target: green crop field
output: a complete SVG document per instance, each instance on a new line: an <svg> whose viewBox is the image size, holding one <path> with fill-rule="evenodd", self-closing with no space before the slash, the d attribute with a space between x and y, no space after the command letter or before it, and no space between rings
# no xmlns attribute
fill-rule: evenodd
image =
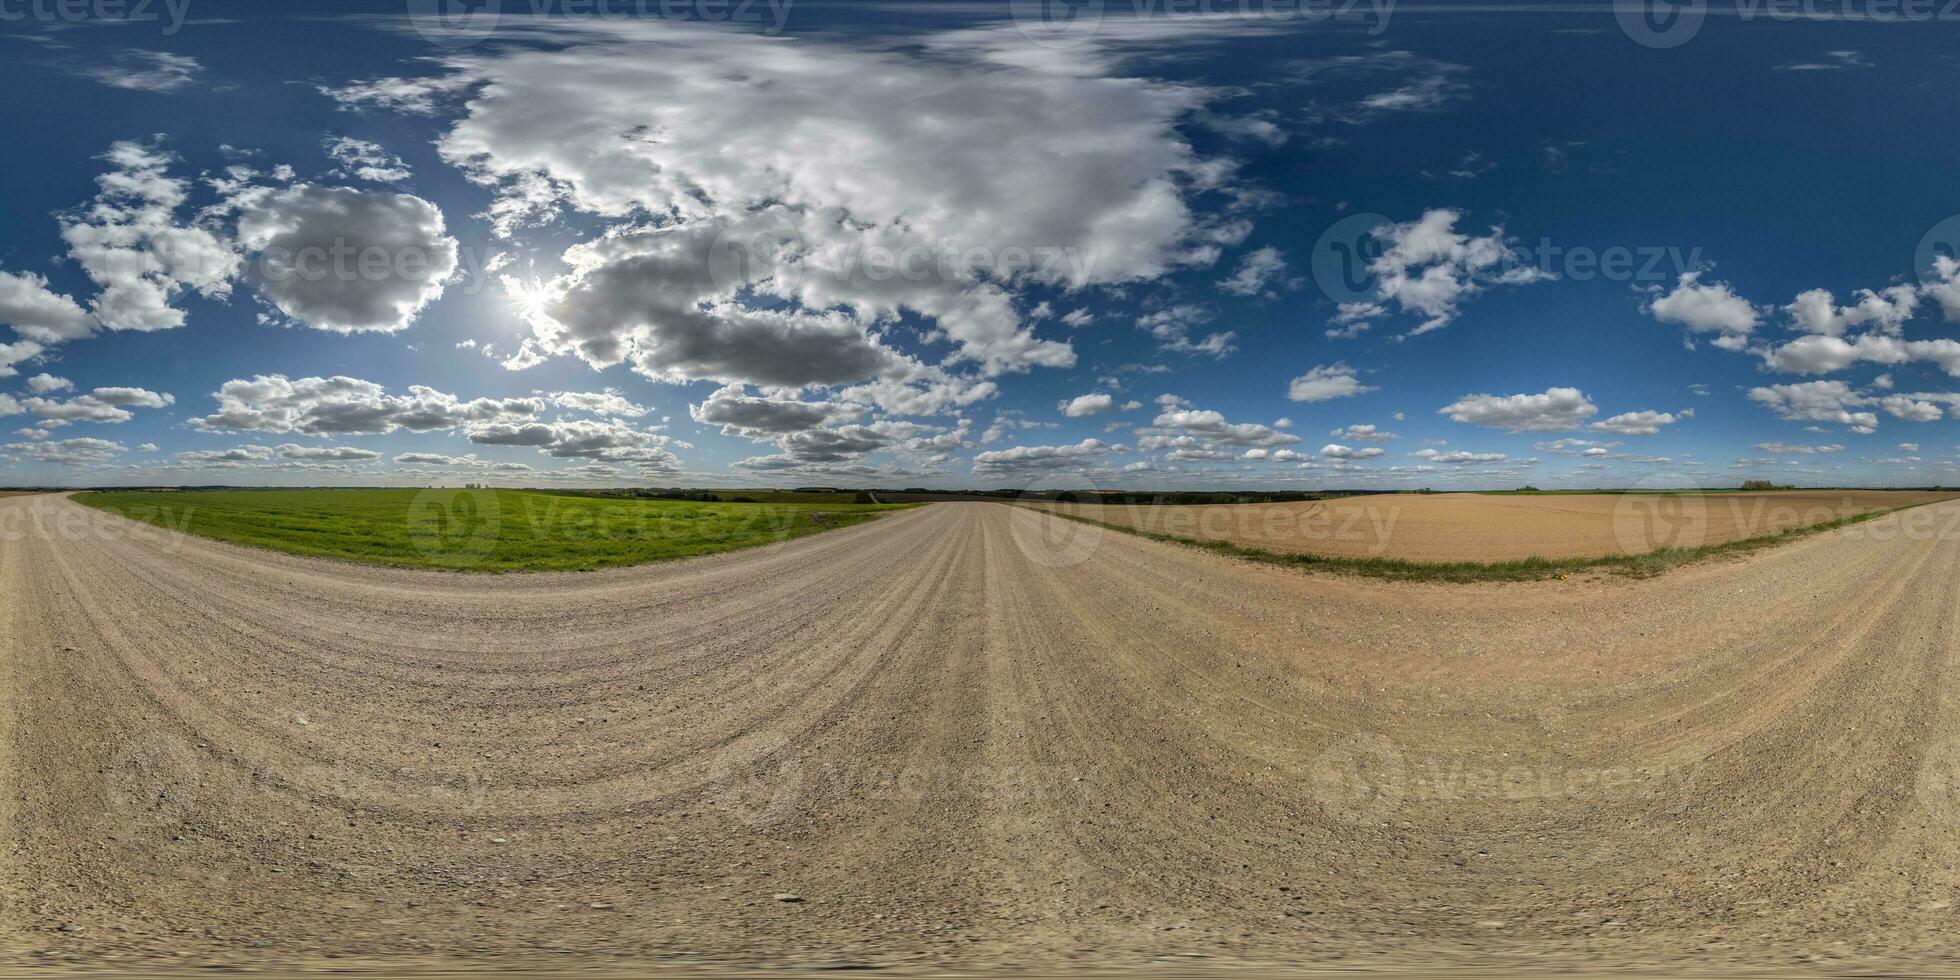
<svg viewBox="0 0 1960 980"><path fill-rule="evenodd" d="M720 503L579 496L508 490L311 489L281 490L77 493L76 502L152 524L230 542L310 556L337 558L392 566L484 571L588 570L713 553L785 540L866 521L904 506L815 503Z"/></svg>
<svg viewBox="0 0 1960 980"><path fill-rule="evenodd" d="M714 490L715 496L724 501L754 501L766 503L851 503L858 497L856 491L832 492L815 492L761 489Z"/></svg>

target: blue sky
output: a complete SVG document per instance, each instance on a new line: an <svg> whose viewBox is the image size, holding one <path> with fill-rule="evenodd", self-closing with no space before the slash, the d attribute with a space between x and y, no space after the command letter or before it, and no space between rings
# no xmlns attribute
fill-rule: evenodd
<svg viewBox="0 0 1960 980"><path fill-rule="evenodd" d="M441 1L296 6L179 0L120 17L14 0L0 5L9 159L0 222L0 484L154 483L1265 487L1728 486L1752 477L1809 485L1958 484L1952 414L1960 405L1959 180L1960 22L1931 7L1831 4L1697 8L1657 36L1627 4L1356 4L1334 19L1315 6L1131 4L983 4L608 4L507 0L433 21Z"/></svg>

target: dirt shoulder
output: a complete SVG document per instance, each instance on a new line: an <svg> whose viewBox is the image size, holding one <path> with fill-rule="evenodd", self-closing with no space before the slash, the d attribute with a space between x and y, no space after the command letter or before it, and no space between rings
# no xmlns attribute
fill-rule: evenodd
<svg viewBox="0 0 1960 980"><path fill-rule="evenodd" d="M1956 494L1915 491L1805 492L1753 494L1549 494L1543 495L1389 494L1292 503L1183 506L1032 503L1023 505L1151 535L1214 543L1280 555L1303 555L1352 562L1405 563L1414 565L1485 564L1536 561L1574 565L1590 560L1665 552L1687 553L1955 498Z"/></svg>

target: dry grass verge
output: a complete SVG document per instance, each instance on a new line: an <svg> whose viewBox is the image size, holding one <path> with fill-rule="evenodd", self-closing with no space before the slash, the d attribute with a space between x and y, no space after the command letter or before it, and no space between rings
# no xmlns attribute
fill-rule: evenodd
<svg viewBox="0 0 1960 980"><path fill-rule="evenodd" d="M1420 562L1386 558L1360 558L1274 551L1227 541L1192 538L1149 531L1049 509L1044 511L1059 518L1107 528L1153 540L1183 545L1243 559L1313 571L1341 572L1397 581L1446 582L1537 581L1588 572L1606 572L1634 577L1649 577L1692 562L1765 549L1801 537L1852 525L1926 504L1914 504L1907 507L1885 509L1755 537L1690 548L1666 548L1639 554L1567 558L1532 557L1495 562Z"/></svg>

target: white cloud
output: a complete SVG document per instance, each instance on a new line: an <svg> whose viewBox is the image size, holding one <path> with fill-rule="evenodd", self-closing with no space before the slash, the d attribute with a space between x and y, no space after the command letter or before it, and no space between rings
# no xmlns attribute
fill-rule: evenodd
<svg viewBox="0 0 1960 980"><path fill-rule="evenodd" d="M175 398L171 394L154 392L146 389L133 387L97 387L91 393L75 400L86 400L100 404L149 408L161 408L174 404Z"/></svg>
<svg viewBox="0 0 1960 980"><path fill-rule="evenodd" d="M564 256L574 271L539 289L541 300L528 311L534 336L525 345L552 354L573 353L597 369L629 360L637 372L656 380L675 382L706 380L798 388L809 385L839 385L907 370L909 363L848 314L754 309L722 297L734 291L717 284L712 266L724 233L764 235L772 225L765 217L727 226L711 221L619 234L573 247Z"/></svg>
<svg viewBox="0 0 1960 980"><path fill-rule="evenodd" d="M1925 298L1938 302L1948 320L1960 321L1960 262L1940 255L1920 285L1898 284L1879 290L1860 289L1849 306L1839 307L1829 290L1819 289L1806 290L1784 309L1803 336L1779 345L1765 344L1755 350L1772 370L1803 374L1826 374L1863 362L1891 365L1930 361L1950 375L1960 376L1960 342L1945 338L1906 340L1902 335L1904 324L1915 316ZM1846 337L1849 328L1868 327L1863 334ZM1890 386L1889 374L1874 382L1881 389Z"/></svg>
<svg viewBox="0 0 1960 980"><path fill-rule="evenodd" d="M228 449L216 450L196 450L179 452L175 455L185 463L207 466L225 467L270 462L273 450L267 446L248 444Z"/></svg>
<svg viewBox="0 0 1960 980"><path fill-rule="evenodd" d="M1402 438L1397 434L1383 430L1372 424L1354 424L1335 429L1328 434L1334 438L1350 441L1375 442Z"/></svg>
<svg viewBox="0 0 1960 980"><path fill-rule="evenodd" d="M0 378L13 377L19 373L16 365L39 356L44 352L43 346L33 341L22 340L7 344L0 344Z"/></svg>
<svg viewBox="0 0 1960 980"><path fill-rule="evenodd" d="M1537 451L1560 456L1607 456L1611 450L1624 444L1619 441L1603 441L1575 438L1560 438L1555 440L1537 442L1533 445Z"/></svg>
<svg viewBox="0 0 1960 980"><path fill-rule="evenodd" d="M1889 414L1901 419L1918 422L1937 421L1943 417L1943 411L1940 405L1927 401L1915 399L1905 395L1889 395L1880 400L1880 407Z"/></svg>
<svg viewBox="0 0 1960 980"><path fill-rule="evenodd" d="M649 413L648 409L629 400L616 390L609 388L601 392L577 392L563 391L550 394L549 399L554 406L567 410L597 415L631 418L643 417Z"/></svg>
<svg viewBox="0 0 1960 980"><path fill-rule="evenodd" d="M1316 402L1357 395L1379 390L1375 387L1361 384L1356 377L1356 370L1341 362L1329 365L1319 365L1312 368L1304 375L1295 378L1289 383L1288 399L1300 402Z"/></svg>
<svg viewBox="0 0 1960 980"><path fill-rule="evenodd" d="M555 458L578 458L637 464L643 471L670 472L679 469L679 459L660 445L666 441L663 437L641 431L622 421L579 419L547 422L531 421L491 421L471 423L465 429L470 442L482 445L530 447Z"/></svg>
<svg viewBox="0 0 1960 980"><path fill-rule="evenodd" d="M474 466L484 463L473 454L458 457L435 453L419 452L409 452L396 455L392 461L398 464L442 466Z"/></svg>
<svg viewBox="0 0 1960 980"><path fill-rule="evenodd" d="M464 114L438 144L443 155L497 193L489 215L503 233L573 210L623 222L658 217L663 228L638 230L631 245L568 259L575 273L540 288L534 351L578 354L600 364L626 359L648 375L789 384L735 368L750 358L701 349L700 339L725 349L818 335L809 346L860 352L844 361L860 380L885 366L867 326L908 310L930 321L958 358L991 373L1074 363L1068 343L1038 338L1017 313L1016 295L1026 286L1077 288L1153 279L1178 268L1215 261L1222 242L1243 238L1243 225L1194 215L1187 190L1226 190L1231 167L1198 157L1177 127L1216 93L1167 81L1109 76L1116 61L1097 47L1032 56L1018 34L1002 27L923 36L904 46L847 45L809 36L794 41L684 24L538 23L527 25L536 44L449 54L442 86L471 92ZM347 99L419 109L441 95L430 86L386 80ZM718 239L749 262L710 278L708 249ZM919 259L912 274L878 275L879 256ZM712 370L668 358L676 333ZM906 112L863 96L867 88L905 93ZM795 302L791 311L751 306L744 292ZM1160 41L1191 32L1149 25ZM962 261L935 262L949 242ZM686 238L663 246L648 237Z"/></svg>
<svg viewBox="0 0 1960 980"><path fill-rule="evenodd" d="M1211 312L1195 305L1180 304L1151 312L1139 318L1136 325L1149 331L1158 342L1161 350L1177 353L1206 355L1221 359L1236 350L1234 343L1237 334L1230 331L1210 333L1195 341L1190 339L1191 329L1214 319Z"/></svg>
<svg viewBox="0 0 1960 980"><path fill-rule="evenodd" d="M1840 444L1815 445L1792 444L1776 441L1755 444L1754 448L1763 452L1780 455L1801 454L1805 455L1826 454L1842 451L1845 447Z"/></svg>
<svg viewBox="0 0 1960 980"><path fill-rule="evenodd" d="M126 446L112 441L85 437L51 442L47 441L6 444L0 448L30 461L62 465L81 466L105 463L128 451Z"/></svg>
<svg viewBox="0 0 1960 980"><path fill-rule="evenodd" d="M195 470L214 469L266 468L293 471L336 471L346 473L361 472L350 465L374 461L382 454L348 447L303 447L288 443L276 448L253 444L247 444L228 449L183 451L176 454L177 461L171 468L187 468Z"/></svg>
<svg viewBox="0 0 1960 980"><path fill-rule="evenodd" d="M832 402L810 401L787 398L749 396L742 385L730 385L717 390L701 403L689 406L690 416L699 423L721 426L723 434L738 435L759 439L817 428L838 418L855 417L856 411L852 406Z"/></svg>
<svg viewBox="0 0 1960 980"><path fill-rule="evenodd" d="M861 406L874 406L893 415L934 415L954 412L994 397L1000 392L996 382L952 375L936 367L911 366L889 377L837 391L838 401Z"/></svg>
<svg viewBox="0 0 1960 980"><path fill-rule="evenodd" d="M278 374L228 381L214 394L220 409L214 414L192 420L194 427L207 430L283 433L294 432L315 435L385 434L402 428L418 432L455 428L467 424L529 419L543 411L546 403L539 398L461 400L454 396L423 386L411 386L407 395L389 395L380 384L348 377L290 379Z"/></svg>
<svg viewBox="0 0 1960 980"><path fill-rule="evenodd" d="M1558 432L1577 428L1589 417L1597 413L1597 409L1578 388L1552 387L1542 393L1499 396L1484 394L1468 395L1437 411L1455 421L1515 432Z"/></svg>
<svg viewBox="0 0 1960 980"><path fill-rule="evenodd" d="M1233 295L1277 297L1278 290L1292 286L1286 274L1288 265L1279 249L1268 246L1246 253L1232 276L1218 284L1220 290Z"/></svg>
<svg viewBox="0 0 1960 980"><path fill-rule="evenodd" d="M0 323L5 323L21 336L43 344L55 344L88 336L95 329L95 319L69 296L55 293L49 288L46 279L32 273L14 274L0 270Z"/></svg>
<svg viewBox="0 0 1960 980"><path fill-rule="evenodd" d="M44 395L60 391L73 389L73 382L67 379L44 373L28 379L27 387L30 392L39 395Z"/></svg>
<svg viewBox="0 0 1960 980"><path fill-rule="evenodd" d="M1385 450L1379 447L1352 448L1344 445L1330 443L1322 447L1320 454L1324 458L1346 460L1361 460L1381 457L1385 454Z"/></svg>
<svg viewBox="0 0 1960 980"><path fill-rule="evenodd" d="M55 426L77 423L118 424L134 418L131 408L159 409L174 404L174 396L140 388L118 387L103 387L64 401L41 397L23 399L20 404L25 410Z"/></svg>
<svg viewBox="0 0 1960 980"><path fill-rule="evenodd" d="M111 56L111 63L80 69L80 74L106 85L127 90L166 93L178 91L193 85L204 68L193 56L165 52L132 50Z"/></svg>
<svg viewBox="0 0 1960 980"><path fill-rule="evenodd" d="M352 462L379 459L383 454L377 451L345 446L313 447L287 443L275 447L274 451L281 458L291 460Z"/></svg>
<svg viewBox="0 0 1960 980"><path fill-rule="evenodd" d="M323 141L324 151L342 167L334 176L348 176L376 183L394 183L407 180L412 176L412 171L401 159L389 153L379 144L344 136L329 137Z"/></svg>
<svg viewBox="0 0 1960 980"><path fill-rule="evenodd" d="M1960 342L1945 338L1911 341L1877 332L1869 332L1848 340L1830 335L1808 335L1774 348L1763 348L1765 363L1773 370L1804 374L1830 373L1860 362L1896 365L1917 361L1930 361L1950 375L1960 376Z"/></svg>
<svg viewBox="0 0 1960 980"><path fill-rule="evenodd" d="M208 227L178 224L175 211L187 200L187 183L166 173L173 157L150 145L127 141L114 143L105 157L115 168L97 179L100 190L93 203L66 216L61 230L71 256L101 289L90 305L97 320L112 330L154 331L182 326L185 315L171 304L188 290L212 299L226 299L242 261L227 241Z"/></svg>
<svg viewBox="0 0 1960 980"><path fill-rule="evenodd" d="M1661 427L1675 423L1680 420L1676 414L1647 410L1619 414L1590 424L1588 428L1623 435L1652 435L1658 433Z"/></svg>
<svg viewBox="0 0 1960 980"><path fill-rule="evenodd" d="M1918 288L1908 285L1894 285L1881 291L1859 290L1851 306L1837 307L1833 293L1824 289L1812 289L1798 295L1795 301L1784 308L1799 331L1812 335L1842 336L1847 328L1870 324L1883 333L1894 335L1916 314L1921 298Z"/></svg>
<svg viewBox="0 0 1960 980"><path fill-rule="evenodd" d="M1714 333L1718 335L1712 342L1715 346L1729 350L1741 350L1761 320L1757 309L1739 295L1725 282L1701 283L1702 272L1682 273L1673 290L1664 292L1657 286L1641 309L1661 322L1681 325L1691 333Z"/></svg>
<svg viewBox="0 0 1960 980"><path fill-rule="evenodd" d="M1454 230L1463 213L1452 209L1431 209L1413 222L1380 225L1372 233L1384 250L1368 264L1378 302L1344 304L1335 322L1355 325L1387 314L1391 302L1405 314L1420 315L1426 319L1409 333L1421 334L1449 325L1457 316L1461 302L1481 293L1491 285L1520 285L1552 279L1554 275L1530 266L1508 246L1502 227L1495 227L1485 236L1471 236ZM1351 336L1357 329L1334 332Z"/></svg>
<svg viewBox="0 0 1960 980"><path fill-rule="evenodd" d="M1050 471L1078 467L1087 462L1122 450L1121 444L1111 445L1090 437L1072 445L1015 446L1006 449L983 452L974 457L972 472L980 476L1021 476Z"/></svg>
<svg viewBox="0 0 1960 980"><path fill-rule="evenodd" d="M1774 71L1807 71L1838 72L1874 67L1862 52L1857 50L1840 49L1825 52L1819 60L1787 63L1775 66Z"/></svg>
<svg viewBox="0 0 1960 980"><path fill-rule="evenodd" d="M1469 72L1467 67L1418 55L1406 50L1383 50L1362 54L1298 60L1289 66L1294 76L1301 81L1387 77L1399 79L1389 88L1369 95L1353 103L1320 110L1322 115L1351 124L1365 124L1393 113L1439 113L1468 97L1469 86L1461 77Z"/></svg>
<svg viewBox="0 0 1960 980"><path fill-rule="evenodd" d="M448 101L472 87L477 79L466 75L437 75L410 79L391 77L355 82L343 87L316 86L319 91L335 101L344 110L374 107L414 115L434 115Z"/></svg>
<svg viewBox="0 0 1960 980"><path fill-rule="evenodd" d="M1447 452L1426 448L1411 453L1408 455L1435 463L1463 466L1480 465L1514 462L1507 454L1496 452L1486 452L1482 453L1460 450Z"/></svg>
<svg viewBox="0 0 1960 980"><path fill-rule="evenodd" d="M1081 417L1104 413L1111 410L1116 406L1113 397L1103 393L1091 393L1061 402L1057 406L1068 417Z"/></svg>
<svg viewBox="0 0 1960 980"><path fill-rule="evenodd" d="M348 333L367 331L393 332L405 329L425 306L439 297L458 262L458 242L446 234L443 216L433 203L407 194L302 184L281 188L250 188L230 199L237 211L239 244L256 255L251 279L259 295L292 320L317 329Z"/></svg>
<svg viewBox="0 0 1960 980"><path fill-rule="evenodd" d="M1176 408L1168 409L1157 416L1152 423L1155 428L1172 432L1184 432L1211 442L1237 447L1254 446L1280 446L1300 443L1300 437L1278 431L1270 427L1254 423L1229 423L1221 413L1213 410Z"/></svg>
<svg viewBox="0 0 1960 980"><path fill-rule="evenodd" d="M1950 322L1960 322L1960 260L1952 256L1940 255L1935 258L1931 271L1932 278L1922 285L1925 295L1939 303L1945 319Z"/></svg>
<svg viewBox="0 0 1960 980"><path fill-rule="evenodd" d="M1869 432L1875 430L1878 423L1876 413L1850 410L1872 405L1873 399L1857 392L1841 381L1813 381L1807 382L1756 387L1749 390L1748 398L1771 409L1778 417L1790 420L1828 422L1850 426L1854 432Z"/></svg>
<svg viewBox="0 0 1960 980"><path fill-rule="evenodd" d="M303 184L282 187L249 185L257 171L233 166L230 177L209 181L226 196L219 205L202 209L188 224L177 217L188 201L189 183L168 173L174 158L152 144L127 141L115 143L105 157L115 168L97 179L101 190L92 203L63 215L62 233L72 257L100 289L90 304L94 320L113 330L155 331L182 326L186 317L176 304L187 292L225 301L251 253L250 281L260 297L296 323L339 332L400 330L443 291L443 283L457 268L457 242L445 234L442 214L433 204L410 195ZM50 342L87 336L92 319L69 299L49 293L43 279L0 274L0 317L11 317L18 331Z"/></svg>

